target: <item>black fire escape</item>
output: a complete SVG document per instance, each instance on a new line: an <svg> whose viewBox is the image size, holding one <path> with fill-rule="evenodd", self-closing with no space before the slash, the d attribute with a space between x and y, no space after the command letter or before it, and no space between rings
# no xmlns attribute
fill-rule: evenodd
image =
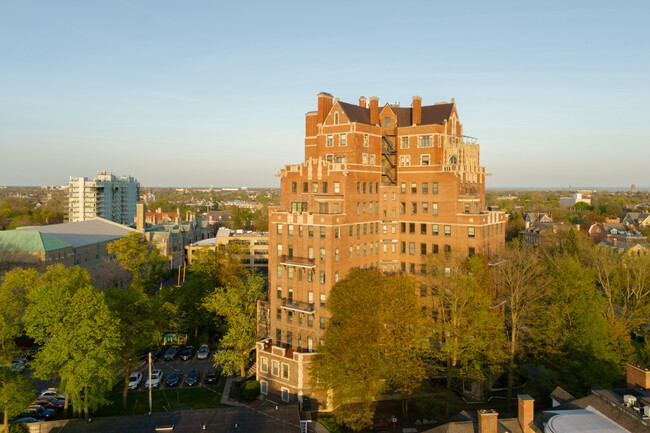
<svg viewBox="0 0 650 433"><path fill-rule="evenodd" d="M382 177L382 185L397 185L397 179L396 150L394 145L385 134L382 138L382 170L383 168Z"/></svg>

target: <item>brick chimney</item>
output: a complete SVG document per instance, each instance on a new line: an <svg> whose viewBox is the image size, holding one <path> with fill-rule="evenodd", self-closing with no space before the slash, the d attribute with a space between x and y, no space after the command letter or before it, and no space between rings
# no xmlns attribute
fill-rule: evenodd
<svg viewBox="0 0 650 433"><path fill-rule="evenodd" d="M181 212L180 207L177 207L177 210L175 220L175 224L178 225L180 224L182 220L181 219Z"/></svg>
<svg viewBox="0 0 650 433"><path fill-rule="evenodd" d="M498 429L498 413L493 410L478 410L478 433L497 433Z"/></svg>
<svg viewBox="0 0 650 433"><path fill-rule="evenodd" d="M370 110L370 123L374 125L375 125L379 124L379 98L377 97L370 97L370 102L369 106Z"/></svg>
<svg viewBox="0 0 650 433"><path fill-rule="evenodd" d="M421 124L421 104L422 98L418 96L413 96L412 107L412 121L413 125L416 125Z"/></svg>
<svg viewBox="0 0 650 433"><path fill-rule="evenodd" d="M333 96L324 92L318 93L318 110L317 123L322 124L329 113L333 105Z"/></svg>
<svg viewBox="0 0 650 433"><path fill-rule="evenodd" d="M359 106L365 108L366 108L366 98L363 96L362 95L359 99Z"/></svg>
<svg viewBox="0 0 650 433"><path fill-rule="evenodd" d="M534 399L529 395L521 394L516 397L518 397L518 420L523 432L524 433L534 433L530 426L534 419Z"/></svg>
<svg viewBox="0 0 650 433"><path fill-rule="evenodd" d="M631 388L635 387L639 387L645 390L650 390L650 369L641 366L636 364L628 363L626 365L626 370L627 386Z"/></svg>
<svg viewBox="0 0 650 433"><path fill-rule="evenodd" d="M136 206L136 216L135 218L136 228L139 232L144 233L145 231L145 211L144 204L142 203L137 203Z"/></svg>

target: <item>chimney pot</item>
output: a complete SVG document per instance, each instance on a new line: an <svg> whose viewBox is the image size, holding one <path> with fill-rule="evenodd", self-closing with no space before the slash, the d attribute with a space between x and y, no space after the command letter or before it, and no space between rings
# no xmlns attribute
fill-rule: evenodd
<svg viewBox="0 0 650 433"><path fill-rule="evenodd" d="M497 433L498 429L498 413L493 410L478 410L478 433Z"/></svg>
<svg viewBox="0 0 650 433"><path fill-rule="evenodd" d="M362 95L359 99L359 106L365 108L366 108L366 98L363 96Z"/></svg>

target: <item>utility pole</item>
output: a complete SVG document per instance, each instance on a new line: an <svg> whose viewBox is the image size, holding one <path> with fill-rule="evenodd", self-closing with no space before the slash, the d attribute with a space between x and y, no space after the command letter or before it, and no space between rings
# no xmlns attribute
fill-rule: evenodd
<svg viewBox="0 0 650 433"><path fill-rule="evenodd" d="M149 414L150 416L152 413L152 358L151 351L149 351L148 356L148 369L149 373L148 375L149 379L148 384L149 382L149 405L150 409Z"/></svg>

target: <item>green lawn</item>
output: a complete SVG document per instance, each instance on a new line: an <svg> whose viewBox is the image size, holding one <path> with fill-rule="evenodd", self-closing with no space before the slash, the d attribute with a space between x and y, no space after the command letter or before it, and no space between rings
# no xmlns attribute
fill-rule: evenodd
<svg viewBox="0 0 650 433"><path fill-rule="evenodd" d="M153 412L162 412L169 411L180 408L190 408L194 409L215 408L224 407L220 402L221 397L225 384L225 378L222 378L216 387L177 388L173 389L157 390L152 392ZM122 410L122 395L121 390L116 389L109 396L110 403L98 410L94 416L112 416L121 415L144 414L149 412L149 407L148 392L137 392L129 391L127 399L127 410Z"/></svg>

